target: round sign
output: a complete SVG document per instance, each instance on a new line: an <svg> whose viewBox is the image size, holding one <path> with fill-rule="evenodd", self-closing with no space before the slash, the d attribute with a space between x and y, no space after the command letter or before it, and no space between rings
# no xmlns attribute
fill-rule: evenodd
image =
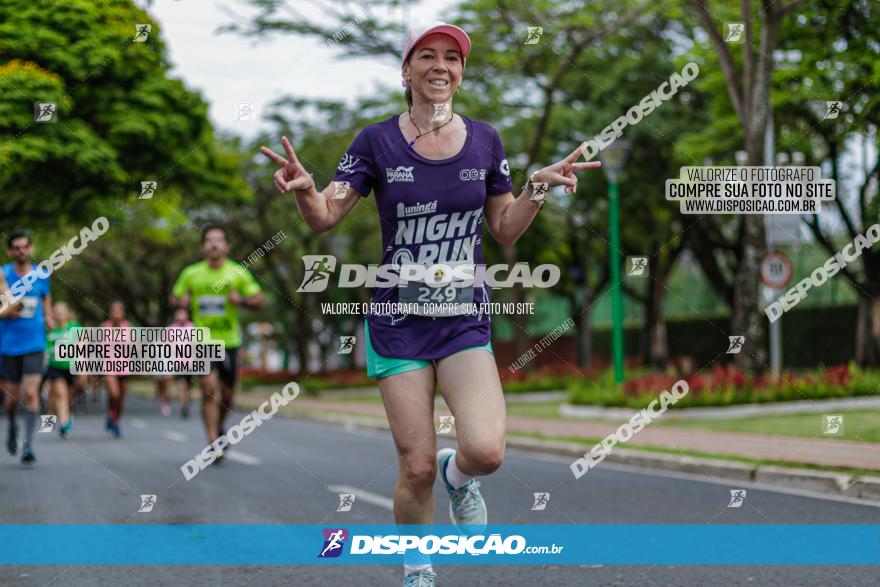
<svg viewBox="0 0 880 587"><path fill-rule="evenodd" d="M793 274L793 267L791 262L786 255L780 252L771 252L766 255L761 265L761 278L764 283L770 287L780 289L787 285L790 281Z"/></svg>

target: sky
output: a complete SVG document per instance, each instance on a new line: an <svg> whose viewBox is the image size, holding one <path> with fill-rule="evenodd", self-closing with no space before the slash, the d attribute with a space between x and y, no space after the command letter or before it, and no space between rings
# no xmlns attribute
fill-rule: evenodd
<svg viewBox="0 0 880 587"><path fill-rule="evenodd" d="M323 41L291 34L272 34L256 40L230 33L216 34L216 28L255 13L244 0L155 0L149 4L145 1L139 2L159 25L173 65L172 75L183 79L189 88L200 91L210 104L210 118L217 128L247 137L255 135L260 129L260 118L269 104L286 94L312 98L326 98L354 102L356 98L370 94L377 83L399 88L400 69L390 58L341 59L340 52L324 45ZM450 2L441 0L427 0L387 14L388 19L413 24L438 18ZM295 10L316 22L322 17L321 0L292 0ZM254 104L256 114L249 120L239 120L237 103ZM356 12L358 3L352 3Z"/></svg>

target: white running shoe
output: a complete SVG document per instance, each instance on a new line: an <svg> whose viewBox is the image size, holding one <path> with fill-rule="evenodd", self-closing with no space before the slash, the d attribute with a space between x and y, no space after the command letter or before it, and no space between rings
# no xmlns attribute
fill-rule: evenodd
<svg viewBox="0 0 880 587"><path fill-rule="evenodd" d="M459 489L454 489L446 479L446 466L450 458L454 458L456 451L449 448L445 448L438 451L437 456L438 473L449 495L450 503L450 519L460 530L462 526L477 526L482 528L472 528L477 531L485 527L487 523L487 508L479 490L480 484L476 479L472 479Z"/></svg>

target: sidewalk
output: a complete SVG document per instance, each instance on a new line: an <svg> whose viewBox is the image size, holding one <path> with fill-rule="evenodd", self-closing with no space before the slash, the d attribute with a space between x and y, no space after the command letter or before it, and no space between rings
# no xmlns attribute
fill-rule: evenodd
<svg viewBox="0 0 880 587"><path fill-rule="evenodd" d="M691 407L666 413L666 419L672 420L696 418L701 419L725 419L758 416L812 413L830 413L837 410L856 410L880 408L880 396L858 396L838 399L805 400L706 407ZM568 404L561 407L560 411L561 415L572 418L605 419L620 421L628 419L634 410L614 407L573 405Z"/></svg>
<svg viewBox="0 0 880 587"><path fill-rule="evenodd" d="M626 443L627 447L653 447L669 450L680 450L743 457L749 459L856 469L880 471L880 444L835 440L823 440L804 438L663 427L652 427L648 425ZM600 422L556 421L547 419L507 416L507 429L510 434L534 434L549 436L594 439L603 438L617 429L617 425ZM330 401L301 397L296 400L297 408L385 419L384 407L380 404ZM451 415L446 407L436 406L434 416Z"/></svg>

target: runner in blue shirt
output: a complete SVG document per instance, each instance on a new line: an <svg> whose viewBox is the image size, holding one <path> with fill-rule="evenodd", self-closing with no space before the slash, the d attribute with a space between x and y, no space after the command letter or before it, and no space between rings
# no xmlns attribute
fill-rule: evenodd
<svg viewBox="0 0 880 587"><path fill-rule="evenodd" d="M6 408L9 421L7 448L12 455L17 452L17 428L15 418L19 392L23 390L24 402L25 435L21 463L32 464L36 459L32 447L32 441L39 409L39 390L46 344L46 330L54 327L50 312L43 310L51 307L51 297L48 277L43 276L31 259L34 252L34 245L29 233L23 230L14 230L8 238L8 253L13 261L1 267L3 275L15 302L2 317L4 322L1 353L3 357L4 374L7 384Z"/></svg>
<svg viewBox="0 0 880 587"><path fill-rule="evenodd" d="M5 405L5 401L7 390L7 386L4 375L4 370L2 356L2 342L5 321L1 318L13 310L11 306L4 311L3 310L4 306L3 302L8 291L8 286L6 283L4 275L2 271L0 271L0 397L2 397Z"/></svg>
<svg viewBox="0 0 880 587"><path fill-rule="evenodd" d="M422 265L464 263L472 267L483 264L482 239L484 218L494 239L505 245L513 245L534 219L549 187L564 185L569 193L577 189L577 172L600 166L596 163L576 161L583 154L583 143L562 161L534 172L517 198L513 193L508 162L498 132L488 124L453 113L452 98L460 86L471 41L460 27L438 22L411 29L402 52L401 74L409 107L408 111L362 129L342 158L333 182L320 192L284 137L285 158L264 147L260 151L279 165L274 182L281 193L294 192L298 209L308 225L316 234L331 229L363 198L374 192L382 233L382 265L397 270L405 264ZM505 445L505 404L490 339L489 315L461 313L455 316L367 314L365 329L368 375L377 379L398 454L400 473L394 496L395 521L400 524L432 524L434 516L433 482L438 475L450 499L450 516L456 525L486 525L487 510L475 476L491 474L502 464ZM446 448L437 452L433 413L435 389L438 383L455 421L458 450ZM457 307L478 307L489 300L489 287L476 285L444 290ZM427 561L404 561L404 586L434 586L435 575ZM377 287L372 302L421 302L423 288L416 284L414 295L400 287Z"/></svg>

